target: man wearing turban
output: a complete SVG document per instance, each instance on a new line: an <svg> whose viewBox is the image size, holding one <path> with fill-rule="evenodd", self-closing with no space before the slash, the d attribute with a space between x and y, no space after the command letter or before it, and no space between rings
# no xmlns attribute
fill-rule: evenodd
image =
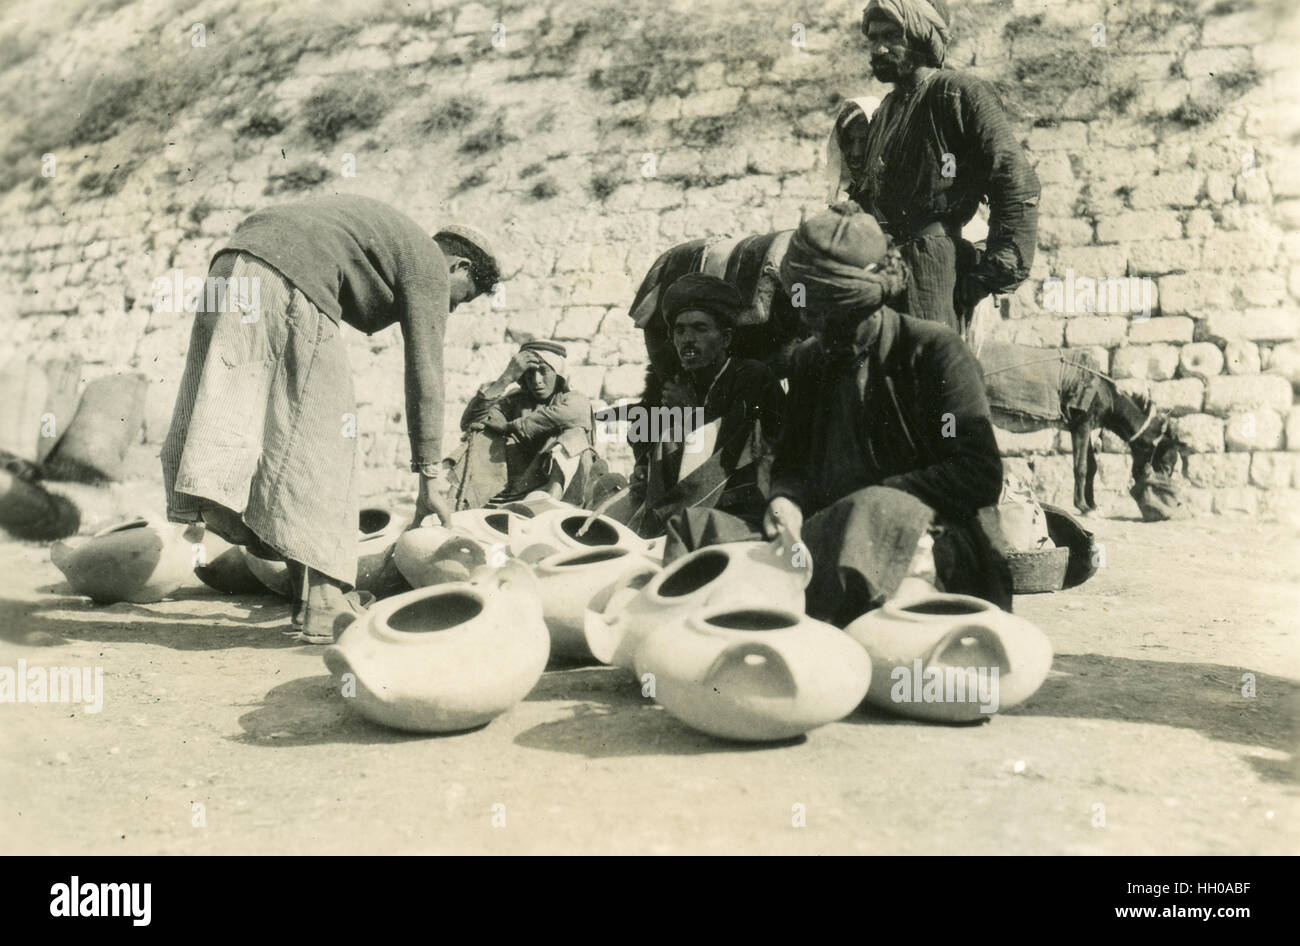
<svg viewBox="0 0 1300 946"><path fill-rule="evenodd" d="M758 482L765 473L781 420L784 392L770 369L760 361L735 356L731 351L737 319L746 305L738 289L719 277L702 273L687 273L676 280L665 290L661 306L680 369L663 384L663 406L654 408L682 422L656 424L659 436L642 449L631 482L633 500L642 503L639 518L632 521L643 536L654 537L664 533L670 518L686 510L722 510L757 528L767 502Z"/></svg>
<svg viewBox="0 0 1300 946"><path fill-rule="evenodd" d="M946 326L896 313L884 303L906 286L907 274L898 249L870 216L847 203L806 219L794 236L780 273L787 292L805 294L810 309L819 313L814 336L795 350L781 438L777 446L763 531L770 539L782 533L803 540L813 563L813 579L807 591L808 613L842 626L896 593L905 578L916 571L917 552L933 542L933 583L941 590L976 595L1008 608L1011 583L994 517L980 510L997 504L1003 474L978 363L960 337Z"/></svg>
<svg viewBox="0 0 1300 946"><path fill-rule="evenodd" d="M945 67L946 51L951 41L949 12L945 0L871 0L863 12L862 26L875 79L894 86L870 117L858 104L848 102L837 120L834 137L848 196L875 217L898 246L910 270L905 311L912 316L939 322L965 334L976 302L989 294L1012 292L1029 274L1036 243L1039 185L992 86L974 76ZM988 235L983 252L961 238L961 228L972 220L982 200L989 205Z"/></svg>
<svg viewBox="0 0 1300 946"><path fill-rule="evenodd" d="M553 341L536 340L524 343L498 378L480 387L462 414L461 427L466 433L486 431L495 436L485 444L487 456L467 449L458 478L459 508L518 500L534 490L545 490L583 506L582 487L592 482L596 458L592 444L592 407L587 395L570 389L566 377L566 347ZM461 483L474 487L469 499Z"/></svg>

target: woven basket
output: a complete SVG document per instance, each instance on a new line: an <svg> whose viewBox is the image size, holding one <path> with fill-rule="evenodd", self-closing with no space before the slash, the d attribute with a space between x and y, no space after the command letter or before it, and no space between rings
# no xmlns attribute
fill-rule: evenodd
<svg viewBox="0 0 1300 946"><path fill-rule="evenodd" d="M1011 574L1014 594L1027 594L1058 591L1062 589L1070 557L1070 549L1066 547L1054 547L1031 551L1014 551L1005 554Z"/></svg>

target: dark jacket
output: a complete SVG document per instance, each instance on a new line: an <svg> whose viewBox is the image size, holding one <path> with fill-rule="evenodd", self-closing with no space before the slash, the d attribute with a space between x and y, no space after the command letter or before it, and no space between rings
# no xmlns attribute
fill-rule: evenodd
<svg viewBox="0 0 1300 946"><path fill-rule="evenodd" d="M964 342L948 328L884 309L880 336L864 358L827 352L819 339L810 339L796 349L782 432L772 472L772 496L786 496L798 504L806 517L855 491L874 485L893 487L917 497L946 519L972 519L980 508L997 504L1002 484L1002 463L991 424L980 367ZM858 391L865 370L865 394Z"/></svg>
<svg viewBox="0 0 1300 946"><path fill-rule="evenodd" d="M970 73L941 69L925 79L915 104L897 89L888 93L868 124L857 109L845 109L835 129L852 180L849 196L875 217L898 243L909 241L930 223L942 223L954 233L971 220L983 199L990 209L987 249L971 273L991 292L1013 291L1029 274L1036 245L1039 182L992 86Z"/></svg>

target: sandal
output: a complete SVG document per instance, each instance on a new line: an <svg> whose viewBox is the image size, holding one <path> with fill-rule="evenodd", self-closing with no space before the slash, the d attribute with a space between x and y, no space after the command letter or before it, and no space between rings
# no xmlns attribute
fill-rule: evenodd
<svg viewBox="0 0 1300 946"><path fill-rule="evenodd" d="M307 609L302 629L294 638L300 642L321 645L333 644L342 631L364 613L366 608L376 600L373 593L365 591L353 591L344 595L345 609L334 610L321 614Z"/></svg>

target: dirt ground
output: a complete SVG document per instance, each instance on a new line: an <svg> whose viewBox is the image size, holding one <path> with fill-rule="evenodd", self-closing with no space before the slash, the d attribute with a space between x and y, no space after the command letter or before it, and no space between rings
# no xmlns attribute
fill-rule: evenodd
<svg viewBox="0 0 1300 946"><path fill-rule="evenodd" d="M980 726L940 726L902 721L865 710L787 745L751 747L722 743L685 728L643 697L629 674L606 668L552 668L524 702L479 731L444 737L415 737L381 729L350 714L324 668L320 649L296 644L284 635L288 607L271 598L224 597L197 585L160 604L99 607L69 593L43 547L0 544L0 665L102 666L105 698L99 714L66 704L0 703L0 836L8 853L447 853L1294 854L1300 851L1295 717L1300 706L1300 542L1282 526L1223 520L1155 524L1101 519L1091 524L1106 549L1107 565L1081 589L1017 599L1016 609L1046 630L1057 653L1051 677L1033 700ZM1246 673L1254 674L1255 696L1241 695Z"/></svg>

